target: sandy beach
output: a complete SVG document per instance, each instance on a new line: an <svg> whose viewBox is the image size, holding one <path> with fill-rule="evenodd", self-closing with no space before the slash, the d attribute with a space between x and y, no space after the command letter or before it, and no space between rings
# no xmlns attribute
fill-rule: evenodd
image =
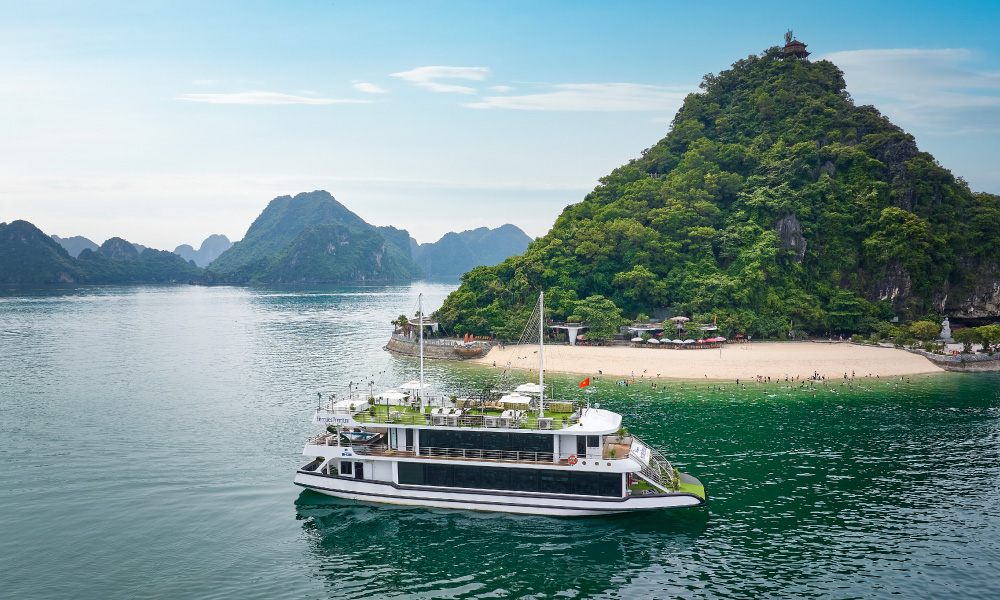
<svg viewBox="0 0 1000 600"><path fill-rule="evenodd" d="M545 367L546 371L620 377L652 377L691 380L752 380L758 375L775 379L812 377L814 373L833 379L842 379L844 375L860 377L891 377L944 372L924 357L894 348L863 346L847 343L803 342L759 342L726 345L719 349L695 349L637 348L629 346L613 346L607 347L545 346ZM483 365L502 367L509 361L514 368L538 371L538 346L512 346L494 347L487 356L473 361Z"/></svg>

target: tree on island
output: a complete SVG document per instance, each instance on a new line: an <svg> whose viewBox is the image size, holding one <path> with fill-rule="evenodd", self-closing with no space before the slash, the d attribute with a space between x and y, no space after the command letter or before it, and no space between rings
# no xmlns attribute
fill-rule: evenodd
<svg viewBox="0 0 1000 600"><path fill-rule="evenodd" d="M617 307L613 301L601 295L595 295L576 302L574 312L569 320L575 322L585 322L589 328L583 336L589 340L611 341L619 330L621 326L627 324L628 320L621 316L621 309Z"/></svg>
<svg viewBox="0 0 1000 600"><path fill-rule="evenodd" d="M952 336L955 341L963 344L963 353L972 353L972 345L979 342L979 336L980 337L976 328L965 328L961 329L953 330Z"/></svg>
<svg viewBox="0 0 1000 600"><path fill-rule="evenodd" d="M910 334L919 341L928 342L938 337L941 327L935 323L927 321L919 321L910 325Z"/></svg>
<svg viewBox="0 0 1000 600"><path fill-rule="evenodd" d="M976 328L977 336L978 337L977 341L983 345L984 349L988 351L1000 342L1000 325L989 325Z"/></svg>

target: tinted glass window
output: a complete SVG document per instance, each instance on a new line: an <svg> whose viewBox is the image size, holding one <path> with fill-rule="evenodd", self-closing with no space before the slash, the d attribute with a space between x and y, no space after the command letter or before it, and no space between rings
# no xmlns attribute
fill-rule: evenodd
<svg viewBox="0 0 1000 600"><path fill-rule="evenodd" d="M340 461L340 474L345 475L350 475L353 473L352 466L352 462L348 461Z"/></svg>
<svg viewBox="0 0 1000 600"><path fill-rule="evenodd" d="M419 463L400 462L398 465L399 484L420 485L424 484L424 465Z"/></svg>
<svg viewBox="0 0 1000 600"><path fill-rule="evenodd" d="M615 497L621 497L622 474L577 472L542 469L514 469L468 466L463 465L399 463L398 470L400 484L494 490L499 490Z"/></svg>

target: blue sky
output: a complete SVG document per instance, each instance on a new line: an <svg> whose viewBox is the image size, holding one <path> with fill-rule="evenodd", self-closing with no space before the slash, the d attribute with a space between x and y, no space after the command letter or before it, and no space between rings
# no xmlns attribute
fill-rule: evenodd
<svg viewBox="0 0 1000 600"><path fill-rule="evenodd" d="M0 221L27 219L52 235L84 235L99 243L114 235L164 250L220 232L237 240L272 197L324 188L370 223L407 228L419 242L433 241L448 231L513 222L534 237L545 233L564 206L579 201L602 177L663 137L676 110L705 73L722 71L734 61L779 43L788 27L819 58L829 58L844 70L849 91L858 104L872 104L917 138L918 144L977 190L1000 193L1000 40L1000 2L710 2L540 2L240 1L0 1Z"/></svg>

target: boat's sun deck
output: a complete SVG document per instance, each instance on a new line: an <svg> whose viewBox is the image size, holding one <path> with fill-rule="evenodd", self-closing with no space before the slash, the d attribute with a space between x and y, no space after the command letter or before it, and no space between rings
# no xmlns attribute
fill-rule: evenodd
<svg viewBox="0 0 1000 600"><path fill-rule="evenodd" d="M536 412L527 409L481 408L459 409L444 407L428 407L424 409L403 405L377 405L352 414L353 421L365 425L400 425L487 428L521 429L526 430L560 430L577 423L580 415L572 411L558 411L546 410L543 417L539 417Z"/></svg>

